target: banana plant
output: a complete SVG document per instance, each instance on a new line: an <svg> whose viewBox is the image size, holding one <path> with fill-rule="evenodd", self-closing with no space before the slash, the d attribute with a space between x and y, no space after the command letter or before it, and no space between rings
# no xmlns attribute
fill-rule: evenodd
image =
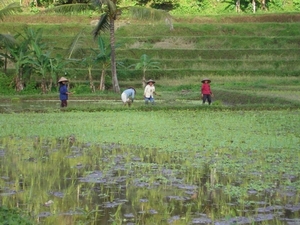
<svg viewBox="0 0 300 225"><path fill-rule="evenodd" d="M21 45L9 46L7 48L10 56L9 58L13 63L14 61L15 71L15 79L14 77L16 90L18 92L22 91L24 87L23 78L23 71L25 67L31 63L29 56L31 53L28 49L28 48L27 44L23 43L19 44Z"/></svg>
<svg viewBox="0 0 300 225"><path fill-rule="evenodd" d="M50 59L50 83L48 89L51 90L52 90L53 83L54 83L56 87L56 85L58 80L58 74L62 72L70 62L67 58L66 60L62 55L58 54L55 57ZM56 81L54 82L52 81Z"/></svg>
<svg viewBox="0 0 300 225"><path fill-rule="evenodd" d="M141 54L140 61L138 63L130 65L129 68L142 69L142 75L143 73L142 82L142 86L145 87L146 85L146 71L149 69L157 69L161 68L159 66L160 63L152 60L148 55L144 54L142 56Z"/></svg>

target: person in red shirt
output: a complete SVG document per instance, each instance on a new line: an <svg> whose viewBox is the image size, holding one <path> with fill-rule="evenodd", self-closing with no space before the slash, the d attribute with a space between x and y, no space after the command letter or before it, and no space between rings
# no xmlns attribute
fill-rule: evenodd
<svg viewBox="0 0 300 225"><path fill-rule="evenodd" d="M203 105L206 101L207 100L210 106L212 99L211 101L211 97L213 97L213 94L210 88L210 84L208 83L211 83L211 80L207 78L206 78L201 81L203 83L201 87L201 95L202 99L203 103L202 101Z"/></svg>

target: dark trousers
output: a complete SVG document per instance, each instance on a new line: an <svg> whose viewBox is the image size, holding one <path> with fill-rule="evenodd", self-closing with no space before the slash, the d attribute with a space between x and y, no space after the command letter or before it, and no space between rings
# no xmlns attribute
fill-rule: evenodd
<svg viewBox="0 0 300 225"><path fill-rule="evenodd" d="M61 100L61 107L67 107L67 100Z"/></svg>
<svg viewBox="0 0 300 225"><path fill-rule="evenodd" d="M203 103L203 105L206 101L207 100L210 106L211 102L211 95L209 94L203 94L203 99L202 97Z"/></svg>

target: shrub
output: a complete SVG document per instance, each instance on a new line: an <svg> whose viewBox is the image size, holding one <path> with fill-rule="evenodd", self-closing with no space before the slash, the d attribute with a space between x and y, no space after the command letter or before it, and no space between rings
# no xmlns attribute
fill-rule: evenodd
<svg viewBox="0 0 300 225"><path fill-rule="evenodd" d="M0 209L0 218L1 224L8 225L32 225L33 223L27 218L21 215L21 212L17 209L10 209L4 206L1 206Z"/></svg>
<svg viewBox="0 0 300 225"><path fill-rule="evenodd" d="M89 85L85 84L77 84L79 85L75 85L75 87L70 91L72 92L76 92L76 94L82 94L91 93L91 89L90 89Z"/></svg>
<svg viewBox="0 0 300 225"><path fill-rule="evenodd" d="M13 83L13 79L10 77L9 77L3 73L0 73L0 93L3 94L12 94L14 93L14 89L12 85Z"/></svg>

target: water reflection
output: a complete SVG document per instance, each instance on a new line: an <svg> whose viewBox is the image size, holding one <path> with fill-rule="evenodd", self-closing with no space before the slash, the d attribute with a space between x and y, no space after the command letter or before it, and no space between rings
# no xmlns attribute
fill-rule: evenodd
<svg viewBox="0 0 300 225"><path fill-rule="evenodd" d="M74 137L69 137L52 140L44 140L38 137L23 139L12 137L0 139L0 188L0 204L12 207L18 207L26 211L36 220L44 224L75 224L81 222L85 224L214 224L222 225L237 224L281 224L298 224L299 220L300 205L296 190L289 186L260 191L253 189L247 191L245 195L228 194L226 190L229 186L238 187L243 186L243 179L227 175L211 166L217 161L200 155L182 158L182 153L159 152L155 149L147 149L147 151L133 146L124 146L116 144L94 145L87 143L78 143ZM186 161L191 162L183 166Z"/></svg>

